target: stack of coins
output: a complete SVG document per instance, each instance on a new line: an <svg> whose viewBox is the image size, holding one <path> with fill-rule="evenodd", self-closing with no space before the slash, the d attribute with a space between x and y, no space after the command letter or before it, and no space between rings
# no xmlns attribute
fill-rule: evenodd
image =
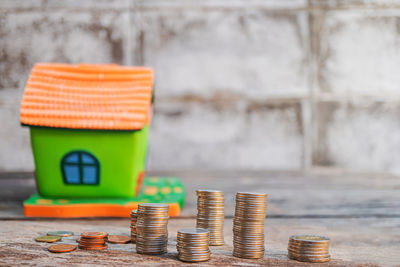
<svg viewBox="0 0 400 267"><path fill-rule="evenodd" d="M138 214L136 226L136 249L137 253L154 255L166 253L167 252L168 232L167 226L169 217L168 215L169 207L167 204L143 203L145 204L139 204L138 210Z"/></svg>
<svg viewBox="0 0 400 267"><path fill-rule="evenodd" d="M288 249L288 258L299 261L317 263L327 262L330 261L329 249L330 239L326 237L321 236L309 235L299 235L295 236L291 236L289 240Z"/></svg>
<svg viewBox="0 0 400 267"><path fill-rule="evenodd" d="M130 217L131 215L131 227L130 225L131 231L131 239L132 243L136 243L136 231L137 215L137 210L132 210Z"/></svg>
<svg viewBox="0 0 400 267"><path fill-rule="evenodd" d="M210 190L196 190L198 198L197 205L197 222L196 227L199 228L209 229L210 241L209 245L213 246L224 245L224 236L223 232L224 224L224 195L222 191Z"/></svg>
<svg viewBox="0 0 400 267"><path fill-rule="evenodd" d="M80 238L78 242L78 246L80 249L91 250L102 250L107 248L107 246L106 242L108 234L105 232L85 232L83 233L82 233Z"/></svg>
<svg viewBox="0 0 400 267"><path fill-rule="evenodd" d="M209 232L207 229L193 228L187 229L182 229L178 231L177 238L177 242L178 258L183 261L190 262L197 262L206 261L210 259L211 254L209 248Z"/></svg>
<svg viewBox="0 0 400 267"><path fill-rule="evenodd" d="M264 244L264 223L266 215L267 194L263 193L252 193L238 192L236 195L236 203L235 214L233 224L233 255L242 258L252 259L263 258L265 249Z"/></svg>

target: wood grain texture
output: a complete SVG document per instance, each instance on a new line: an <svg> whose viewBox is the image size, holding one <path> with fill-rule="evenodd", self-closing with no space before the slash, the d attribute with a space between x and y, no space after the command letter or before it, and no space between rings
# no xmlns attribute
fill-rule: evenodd
<svg viewBox="0 0 400 267"><path fill-rule="evenodd" d="M119 245L111 244L108 251L90 252L79 250L71 253L56 255L46 251L47 244L36 243L33 239L37 236L53 230L63 230L74 231L76 235L84 231L105 231L111 234L118 234L130 235L129 219L76 219L68 220L23 218L21 202L36 190L32 174L0 174L0 265L26 264L31 265L58 265L123 266L135 264L145 266L185 265L176 259L176 233L179 228L195 227L196 202L195 189L208 188L223 190L226 197L225 246L211 248L213 255L211 260L201 265L208 266L266 266L312 266L308 264L299 263L286 259L288 236L295 234L317 234L329 236L332 240L330 251L333 259L327 266L354 266L378 264L382 266L394 266L400 262L400 234L398 230L400 224L399 197L400 180L391 175L354 173L320 169L304 172L254 172L190 171L152 172L151 175L174 175L180 177L186 186L187 194L187 201L181 217L170 219L169 224L169 253L162 256L145 256L136 254L133 244ZM268 207L265 231L267 252L264 259L258 261L237 259L231 256L232 246L232 219L234 204L234 194L238 191L264 191L268 193ZM62 239L67 243L75 243L76 236Z"/></svg>

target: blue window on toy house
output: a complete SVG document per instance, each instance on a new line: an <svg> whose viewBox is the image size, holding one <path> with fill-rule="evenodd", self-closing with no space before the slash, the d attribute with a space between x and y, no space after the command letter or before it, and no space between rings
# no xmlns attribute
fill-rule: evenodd
<svg viewBox="0 0 400 267"><path fill-rule="evenodd" d="M88 185L94 185L99 184L99 161L91 154L87 152L81 151L72 151L64 156L61 162L61 166L63 178L65 184Z"/></svg>

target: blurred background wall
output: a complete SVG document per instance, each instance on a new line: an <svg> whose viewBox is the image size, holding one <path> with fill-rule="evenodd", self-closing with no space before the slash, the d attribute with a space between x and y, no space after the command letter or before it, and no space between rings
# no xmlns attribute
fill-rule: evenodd
<svg viewBox="0 0 400 267"><path fill-rule="evenodd" d="M156 74L156 107L150 138L149 169L299 169L317 166L328 166L369 171L400 173L400 1L371 1L241 0L86 0L50 1L0 0L0 171L32 171L33 165L27 128L21 128L19 122L19 107L25 83L34 62L109 63L153 66Z"/></svg>

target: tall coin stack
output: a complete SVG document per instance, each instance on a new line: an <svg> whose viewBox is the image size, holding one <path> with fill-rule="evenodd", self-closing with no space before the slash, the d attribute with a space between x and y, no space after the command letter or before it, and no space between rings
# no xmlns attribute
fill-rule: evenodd
<svg viewBox="0 0 400 267"><path fill-rule="evenodd" d="M236 195L236 203L235 214L233 224L233 256L242 258L253 259L263 258L265 249L264 244L264 223L266 215L267 199L267 194L263 193L252 193L238 192Z"/></svg>
<svg viewBox="0 0 400 267"><path fill-rule="evenodd" d="M136 229L137 217L138 213L137 215L137 210L132 210L131 215L130 213L131 219L131 227L130 225L131 231L131 239L132 243L136 243Z"/></svg>
<svg viewBox="0 0 400 267"><path fill-rule="evenodd" d="M223 231L224 225L224 194L222 191L210 190L196 190L197 195L198 199L197 204L197 222L196 227L199 228L209 229L210 241L209 246L215 246L224 245L224 235Z"/></svg>
<svg viewBox="0 0 400 267"><path fill-rule="evenodd" d="M330 261L329 249L330 239L326 237L321 236L309 235L299 235L295 236L291 236L289 240L288 249L288 257L291 259L304 262L321 263Z"/></svg>
<svg viewBox="0 0 400 267"><path fill-rule="evenodd" d="M210 237L208 229L192 228L182 229L178 231L177 238L177 243L178 257L181 261L192 262L197 262L206 261L210 259L211 253L209 249L209 237Z"/></svg>
<svg viewBox="0 0 400 267"><path fill-rule="evenodd" d="M136 226L136 249L137 253L153 255L162 254L167 252L168 232L167 226L169 217L168 215L169 207L167 204L148 203L139 204L138 209L138 214Z"/></svg>

